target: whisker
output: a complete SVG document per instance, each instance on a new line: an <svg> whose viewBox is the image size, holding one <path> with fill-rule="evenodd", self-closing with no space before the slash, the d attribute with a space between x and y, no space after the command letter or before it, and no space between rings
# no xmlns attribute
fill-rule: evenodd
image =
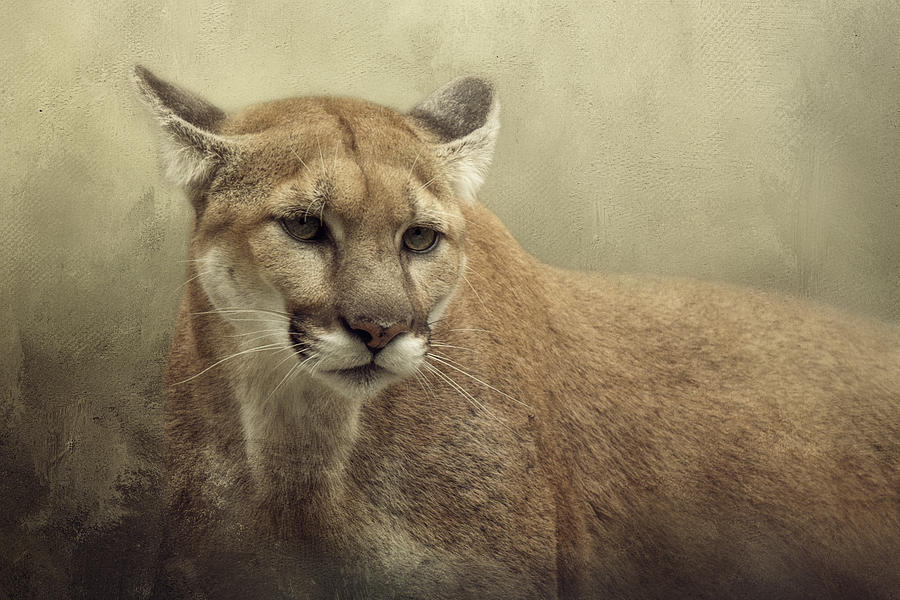
<svg viewBox="0 0 900 600"><path fill-rule="evenodd" d="M268 401L283 384L287 381L290 376L304 365L312 357L308 357L302 361L300 361L289 369L288 372L282 379L273 389L267 396L263 402ZM275 368L281 364L287 359L283 359ZM288 359L291 358L289 355Z"/></svg>
<svg viewBox="0 0 900 600"><path fill-rule="evenodd" d="M424 361L422 364L430 372L434 374L444 381L474 406L482 410L486 413L491 414L491 411L483 404L456 382L450 378L447 374L441 371L435 366Z"/></svg>
<svg viewBox="0 0 900 600"><path fill-rule="evenodd" d="M300 367L302 363L298 362L289 369L287 373L282 379L272 390L266 397L263 401L263 403L267 402L277 391L286 380Z"/></svg>
<svg viewBox="0 0 900 600"><path fill-rule="evenodd" d="M294 316L289 313L267 309L259 308L255 308L225 307L211 310L212 311L203 311L191 313L197 315L219 313L236 313L240 312L263 313L272 314L280 316L289 317Z"/></svg>
<svg viewBox="0 0 900 600"><path fill-rule="evenodd" d="M196 378L202 375L214 367L226 361L248 353L265 351L283 347L283 343L275 343L240 351L217 361L196 374L172 385L180 385Z"/></svg>
<svg viewBox="0 0 900 600"><path fill-rule="evenodd" d="M246 339L238 340L238 343L245 344L269 337L273 337L273 334L283 333L287 333L284 329L280 328L275 330L263 331L252 332L247 334L238 334L235 336L228 336L231 337L236 337L242 335L250 335L254 333L258 334L251 338Z"/></svg>
<svg viewBox="0 0 900 600"><path fill-rule="evenodd" d="M496 414L480 402L476 400L472 394L468 392L446 374L433 365L428 365L429 369L450 385L470 401L474 402L484 410L486 414L494 420L500 425L512 433L515 437L520 438L519 434L503 420L499 418Z"/></svg>
<svg viewBox="0 0 900 600"><path fill-rule="evenodd" d="M302 352L310 348L309 346L304 344L293 344L288 347L284 349L293 351L286 357L274 366L274 370L284 362L292 358L297 351Z"/></svg>
<svg viewBox="0 0 900 600"><path fill-rule="evenodd" d="M324 162L324 158L321 146L319 141L318 134L315 138L320 158L320 161L323 173L323 176L327 177L328 175L326 167Z"/></svg>
<svg viewBox="0 0 900 600"><path fill-rule="evenodd" d="M228 335L224 337L234 338L241 337L258 334L267 333L276 333L281 332L286 330L282 327L278 328L266 329L234 334Z"/></svg>
<svg viewBox="0 0 900 600"><path fill-rule="evenodd" d="M322 218L322 214L324 210L325 202L324 197L317 195L314 199L307 204L302 215L305 220L311 212L318 210L320 220Z"/></svg>
<svg viewBox="0 0 900 600"><path fill-rule="evenodd" d="M442 347L458 349L473 352L476 350L455 345L448 344L437 342L432 341L429 346L438 347Z"/></svg>
<svg viewBox="0 0 900 600"><path fill-rule="evenodd" d="M277 325L284 326L285 323L280 322L269 319L259 318L260 319L246 318L229 318L228 321L231 322L237 322L260 323L267 323L273 325Z"/></svg>
<svg viewBox="0 0 900 600"><path fill-rule="evenodd" d="M470 393L446 374L433 365L428 365L429 370L434 373L461 394L465 398L476 406L481 408L485 413L499 424L511 432L518 437L518 435L505 421L501 419L491 410L487 406L480 402Z"/></svg>
<svg viewBox="0 0 900 600"><path fill-rule="evenodd" d="M415 190L417 192L426 189L435 179L435 177L433 177L430 179L424 184Z"/></svg>
<svg viewBox="0 0 900 600"><path fill-rule="evenodd" d="M459 273L462 278L470 288L478 300L481 304L485 311L488 311L487 307L483 300L472 285L464 273Z"/></svg>
<svg viewBox="0 0 900 600"><path fill-rule="evenodd" d="M411 176L419 158L422 150L418 150L416 156L412 165L409 170L406 182L407 186L411 180Z"/></svg>
<svg viewBox="0 0 900 600"><path fill-rule="evenodd" d="M305 169L309 169L308 168L304 160L301 158L292 145L288 147L293 154L298 160Z"/></svg>
<svg viewBox="0 0 900 600"><path fill-rule="evenodd" d="M172 289L172 293L176 292L180 290L191 282L200 277L206 275L210 274L214 272L213 270L209 270L205 271L199 273L188 279L183 283L173 290Z"/></svg>
<svg viewBox="0 0 900 600"><path fill-rule="evenodd" d="M485 280L489 279L483 275L479 272L474 269L468 264L465 264L465 269L480 277Z"/></svg>
<svg viewBox="0 0 900 600"><path fill-rule="evenodd" d="M314 374L319 366L323 363L326 357L325 355L320 355L318 360L310 367L310 374Z"/></svg>
<svg viewBox="0 0 900 600"><path fill-rule="evenodd" d="M279 315L273 311L260 311L242 310L210 311L203 311L190 313L193 315L207 315L218 314L230 322L249 322L266 323L274 327L285 328L288 324L290 320L283 315ZM261 312L263 313L257 317L244 317L238 318L233 315L245 315L249 313L251 314ZM272 316L281 318L273 318Z"/></svg>
<svg viewBox="0 0 900 600"><path fill-rule="evenodd" d="M436 399L432 391L428 389L426 380L424 374L420 372L421 364L413 373L413 375L422 389L426 396L430 396L433 400L437 400Z"/></svg>
<svg viewBox="0 0 900 600"><path fill-rule="evenodd" d="M272 337L272 333L261 334L244 340L239 340L239 344L244 344L244 345L253 343L261 340L265 340ZM273 343L275 342L270 342Z"/></svg>
<svg viewBox="0 0 900 600"><path fill-rule="evenodd" d="M433 352L429 355L436 360L468 377L486 387L498 393L512 401L530 409L531 407L524 402L494 387L462 369L451 364L453 361L445 357L435 356Z"/></svg>

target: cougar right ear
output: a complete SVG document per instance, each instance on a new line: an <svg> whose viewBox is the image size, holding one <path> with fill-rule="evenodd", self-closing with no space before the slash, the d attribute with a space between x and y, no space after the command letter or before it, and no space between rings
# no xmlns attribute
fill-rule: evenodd
<svg viewBox="0 0 900 600"><path fill-rule="evenodd" d="M205 182L218 165L222 164L234 149L232 143L216 133L217 126L226 117L223 111L197 96L159 78L143 66L135 65L133 72L133 79L140 97L159 122L165 136L166 147L164 157L167 177L175 184L187 188L195 187Z"/></svg>

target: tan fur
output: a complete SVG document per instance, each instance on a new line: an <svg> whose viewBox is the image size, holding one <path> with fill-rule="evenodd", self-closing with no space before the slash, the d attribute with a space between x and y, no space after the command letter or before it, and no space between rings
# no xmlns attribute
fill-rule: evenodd
<svg viewBox="0 0 900 600"><path fill-rule="evenodd" d="M895 330L854 321L826 309L763 293L693 282L575 274L547 267L524 252L495 216L471 199L496 134L496 100L486 103L475 129L461 125L466 144L429 121L428 113L480 93L447 87L408 116L364 102L329 98L287 100L263 105L205 125L215 147L188 191L197 210L190 252L193 266L172 349L166 415L170 518L167 570L155 590L160 597L657 598L889 598L900 595L900 409L900 345ZM366 318L385 326L405 318L429 340L428 368L357 393L302 369L287 371L304 359L285 347L288 322L272 313L227 313L215 302L231 285L254 291L256 308L301 315L310 330L326 336L345 318ZM282 209L305 206L324 193L338 238L315 250L285 235L271 217ZM403 255L396 243L417 203L448 228L440 249L428 257ZM152 74L137 71L143 96L158 97ZM271 350L216 361L267 342L282 344ZM444 301L444 317L429 327L428 314Z"/></svg>

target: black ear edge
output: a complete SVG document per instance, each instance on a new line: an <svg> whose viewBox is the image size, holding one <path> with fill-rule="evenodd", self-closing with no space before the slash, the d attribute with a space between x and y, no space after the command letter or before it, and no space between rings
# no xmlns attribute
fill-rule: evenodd
<svg viewBox="0 0 900 600"><path fill-rule="evenodd" d="M135 64L132 73L132 80L140 96L160 120L167 121L174 116L197 128L211 133L215 132L219 123L226 118L225 112L197 95L163 80L141 64Z"/></svg>
<svg viewBox="0 0 900 600"><path fill-rule="evenodd" d="M477 76L465 76L453 80L433 93L410 111L409 115L433 132L445 143L461 138L486 125L491 114L497 110L498 106L493 83L487 79Z"/></svg>

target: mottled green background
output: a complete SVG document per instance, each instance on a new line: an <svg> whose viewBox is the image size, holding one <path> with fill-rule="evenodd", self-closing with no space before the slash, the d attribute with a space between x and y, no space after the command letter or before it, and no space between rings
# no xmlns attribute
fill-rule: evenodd
<svg viewBox="0 0 900 600"><path fill-rule="evenodd" d="M548 262L572 268L688 275L784 290L878 318L900 320L900 2L584 2L455 0L431 2L81 2L9 2L3 4L0 216L0 378L0 597L142 597L148 593L161 516L159 484L161 374L182 281L190 209L178 191L161 181L153 126L131 91L127 72L137 61L231 109L278 96L327 93L360 96L404 109L456 74L481 73L496 81L503 105L501 135L493 170L481 195L529 250Z"/></svg>

